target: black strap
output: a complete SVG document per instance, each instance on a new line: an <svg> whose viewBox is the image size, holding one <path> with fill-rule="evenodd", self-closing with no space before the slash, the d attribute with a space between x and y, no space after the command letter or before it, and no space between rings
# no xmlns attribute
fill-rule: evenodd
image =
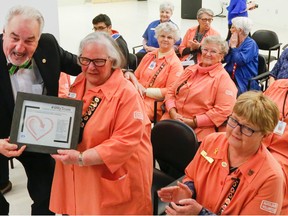
<svg viewBox="0 0 288 216"><path fill-rule="evenodd" d="M286 100L288 95L288 91L287 89L285 96L283 104L282 114L283 116L283 121L284 121L288 114L288 111L285 115L285 108Z"/></svg>
<svg viewBox="0 0 288 216"><path fill-rule="evenodd" d="M164 61L154 75L150 83L149 82L149 87L152 87L153 86L155 81L157 77L164 67L165 65Z"/></svg>
<svg viewBox="0 0 288 216"><path fill-rule="evenodd" d="M85 127L88 121L91 117L93 113L94 113L96 109L99 105L101 101L101 98L100 98L96 96L94 96L87 110L84 114L81 119L80 130L79 138L78 143L80 143L82 141L83 133Z"/></svg>
<svg viewBox="0 0 288 216"><path fill-rule="evenodd" d="M221 215L222 213L230 203L236 191L236 189L237 189L240 182L240 179L238 178L232 178L234 181L230 190L227 197L224 202L219 211L217 215Z"/></svg>

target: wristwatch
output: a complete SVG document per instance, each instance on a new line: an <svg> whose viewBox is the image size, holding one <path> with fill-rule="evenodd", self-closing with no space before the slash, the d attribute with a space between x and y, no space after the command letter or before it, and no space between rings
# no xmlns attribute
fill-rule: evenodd
<svg viewBox="0 0 288 216"><path fill-rule="evenodd" d="M80 166L84 166L83 159L83 154L81 151L78 156L78 165Z"/></svg>

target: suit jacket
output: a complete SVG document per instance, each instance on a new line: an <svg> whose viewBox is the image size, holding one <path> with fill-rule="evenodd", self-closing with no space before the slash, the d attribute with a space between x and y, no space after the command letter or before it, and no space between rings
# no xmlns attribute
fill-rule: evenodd
<svg viewBox="0 0 288 216"><path fill-rule="evenodd" d="M78 75L81 71L81 67L77 63L77 59L76 55L71 54L60 47L56 39L53 35L45 33L41 35L38 46L33 55L33 58L36 63L40 73L44 82L44 85L47 90L47 95L57 96L58 92L58 82L61 71L66 72L71 75ZM3 51L3 36L1 33L0 38L0 104L0 138L5 138L9 137L12 120L14 108L15 103L14 102L13 92L7 65L7 60L5 55Z"/></svg>

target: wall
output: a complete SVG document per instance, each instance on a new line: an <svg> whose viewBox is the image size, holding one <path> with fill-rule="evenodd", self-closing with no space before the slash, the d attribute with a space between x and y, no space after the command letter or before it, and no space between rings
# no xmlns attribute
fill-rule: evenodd
<svg viewBox="0 0 288 216"><path fill-rule="evenodd" d="M253 2L255 2L260 6L256 9L249 12L249 17L253 20L254 24L257 28L252 30L255 31L261 29L267 29L275 31L278 34L280 42L284 44L288 44L288 21L287 23L288 16L287 12L288 4L288 0L272 0L274 1L266 0L257 0ZM221 2L225 2L229 3L229 0L202 0L203 7L211 8L216 14L221 12ZM227 15L226 11L225 12Z"/></svg>
<svg viewBox="0 0 288 216"><path fill-rule="evenodd" d="M32 6L38 9L42 14L44 16L45 24L43 31L43 32L47 32L51 33L58 39L59 39L59 35L58 14L58 9L57 0L6 0L0 0L0 6L1 4L0 11L0 28L2 29L4 25L5 16L10 8L15 5L25 5Z"/></svg>

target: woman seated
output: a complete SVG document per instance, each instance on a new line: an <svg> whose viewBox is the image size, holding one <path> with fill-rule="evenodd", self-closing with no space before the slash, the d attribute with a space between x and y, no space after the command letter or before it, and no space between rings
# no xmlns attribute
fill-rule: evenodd
<svg viewBox="0 0 288 216"><path fill-rule="evenodd" d="M271 85L275 80L282 79L288 79L288 48L286 48L281 54L279 59L277 61L270 73L269 84Z"/></svg>
<svg viewBox="0 0 288 216"><path fill-rule="evenodd" d="M249 91L239 96L233 109L233 113L228 119L226 133L214 133L208 136L204 139L191 163L187 166L183 183L179 182L177 186L163 188L157 192L162 201L167 202L171 202L171 206L166 206L166 213L170 215L180 214L185 215L257 215L280 214L283 202L285 183L283 173L280 166L262 143L262 139L268 134L272 132L278 121L279 114L277 106L274 102L260 92L255 92Z"/></svg>
<svg viewBox="0 0 288 216"><path fill-rule="evenodd" d="M220 34L215 30L211 27L211 22L212 24L214 14L212 10L204 8L200 8L197 13L197 17L198 25L187 30L187 31L179 47L179 52L181 56L181 60L185 66L198 63L200 61L201 53L201 44L204 38L211 35L216 35L220 36Z"/></svg>
<svg viewBox="0 0 288 216"><path fill-rule="evenodd" d="M155 37L155 29L160 23L169 22L170 22L178 26L173 22L170 19L173 14L174 9L174 5L170 2L166 1L168 2L163 2L160 6L160 19L156 20L149 24L144 33L142 37L143 37L143 49L142 49L137 53L136 54L138 60L138 64L139 64L146 53L148 53L155 50L155 49L159 48L159 44L157 39ZM174 42L174 49L177 50L181 42L180 36L178 40Z"/></svg>
<svg viewBox="0 0 288 216"><path fill-rule="evenodd" d="M232 34L228 44L230 48L228 54L225 56L224 61L226 63L225 68L230 75L232 79L235 83L238 89L238 95L248 90L248 80L258 75L258 51L259 53L258 47L256 43L253 39L248 36L252 26L252 22L249 18L245 17L237 17L232 20L232 26L230 30ZM251 82L251 89L260 90L260 88L256 80Z"/></svg>
<svg viewBox="0 0 288 216"><path fill-rule="evenodd" d="M226 41L222 40L219 36L209 36L204 39L201 46L202 54L202 60L198 64L187 67L182 75L169 90L165 98L166 111L161 119L174 119L182 121L194 129L197 135L198 140L201 141L207 135L216 131L216 128L221 126L226 121L228 116L231 114L233 106L236 100L237 88L225 70L221 62L228 49Z"/></svg>
<svg viewBox="0 0 288 216"><path fill-rule="evenodd" d="M288 139L288 125L287 127L288 121L288 79L279 79L272 83L269 87L263 94L267 96L271 99L277 104L279 111L279 120L277 125L273 132L269 136L264 139L264 144L281 165L283 169L287 184L288 182L288 143L287 145ZM288 184L286 190L286 194L283 205L283 210L285 210L284 214L288 215Z"/></svg>
<svg viewBox="0 0 288 216"><path fill-rule="evenodd" d="M58 150L58 154L52 156L56 160L56 164L51 194L50 210L58 214L73 215L113 215L118 214L147 215L152 213L151 195L152 175L152 149L150 141L151 124L145 113L141 97L130 82L125 79L121 70L124 64L124 58L114 39L105 32L94 32L85 37L80 43L78 60L83 72L78 76L70 89L70 95L79 100L83 100L83 114L81 126L82 136L76 150Z"/></svg>
<svg viewBox="0 0 288 216"><path fill-rule="evenodd" d="M125 73L126 78L130 79L134 84L138 90L140 94L144 97L144 101L147 114L152 122L154 115L154 100L161 100L165 97L168 87L172 86L176 79L182 74L183 70L181 63L174 50L174 45L175 41L179 40L180 34L177 26L170 22L166 22L162 23L155 28L155 35L159 44L159 48L155 49L155 50L148 53L144 57L134 74L130 72ZM162 115L162 111L160 107L160 103L158 103L157 112L157 119L159 120Z"/></svg>

